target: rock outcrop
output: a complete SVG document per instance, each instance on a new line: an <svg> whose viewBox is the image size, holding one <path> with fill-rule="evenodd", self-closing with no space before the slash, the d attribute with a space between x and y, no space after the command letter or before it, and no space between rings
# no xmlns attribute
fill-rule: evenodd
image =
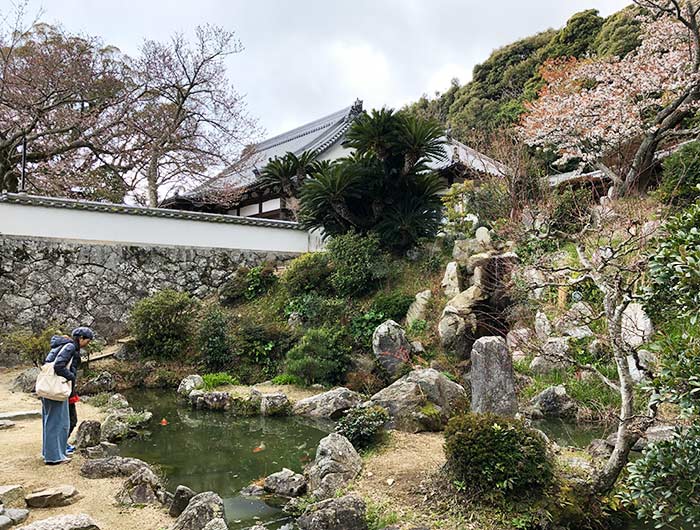
<svg viewBox="0 0 700 530"><path fill-rule="evenodd" d="M79 449L96 446L100 444L101 436L101 425L99 421L93 420L85 420L80 423L77 432L74 446Z"/></svg>
<svg viewBox="0 0 700 530"><path fill-rule="evenodd" d="M116 381L110 372L104 371L96 376L81 384L79 388L79 394L91 395L113 391L116 387Z"/></svg>
<svg viewBox="0 0 700 530"><path fill-rule="evenodd" d="M287 497L298 497L305 494L307 487L307 482L303 475L295 473L289 469L283 467L282 471L272 474L265 478L264 483L264 488L266 492L276 495Z"/></svg>
<svg viewBox="0 0 700 530"><path fill-rule="evenodd" d="M534 419L557 418L571 419L575 417L577 410L577 406L575 401L569 397L563 385L549 387L532 399L525 413Z"/></svg>
<svg viewBox="0 0 700 530"><path fill-rule="evenodd" d="M419 369L411 372L371 397L371 403L384 407L390 413L390 421L387 427L410 432L433 431L442 429L450 417L459 411L466 410L468 406L468 397L464 388L460 385L451 381L443 374L433 369Z"/></svg>
<svg viewBox="0 0 700 530"><path fill-rule="evenodd" d="M430 289L427 289L416 294L415 299L409 307L406 316L406 325L410 326L416 321L425 319L427 308L432 297L432 293Z"/></svg>
<svg viewBox="0 0 700 530"><path fill-rule="evenodd" d="M310 505L296 522L301 530L367 530L366 513L366 505L359 497L352 495L327 500Z"/></svg>
<svg viewBox="0 0 700 530"><path fill-rule="evenodd" d="M75 503L79 498L77 489L71 485L61 485L37 491L31 493L25 497L26 505L30 508L47 508L65 506Z"/></svg>
<svg viewBox="0 0 700 530"><path fill-rule="evenodd" d="M362 466L361 458L350 442L343 435L332 433L320 441L317 450L315 460L306 468L306 475L308 476L310 493L317 499L326 499L334 496L336 492L356 477L360 473Z"/></svg>
<svg viewBox="0 0 700 530"><path fill-rule="evenodd" d="M224 518L224 505L220 496L213 492L202 492L192 498L185 509L176 520L172 530L204 530L211 521Z"/></svg>
<svg viewBox="0 0 700 530"><path fill-rule="evenodd" d="M339 387L324 393L297 401L293 407L293 413L297 415L318 418L332 419L334 420L339 418L348 410L362 403L363 399L360 394L343 387Z"/></svg>
<svg viewBox="0 0 700 530"><path fill-rule="evenodd" d="M204 380L200 375L194 374L193 375L189 375L182 379L178 387L177 391L178 395L184 398L188 398L193 390L201 390L204 386Z"/></svg>
<svg viewBox="0 0 700 530"><path fill-rule="evenodd" d="M15 392L34 393L37 378L41 370L35 366L24 371L15 378L10 388L11 391Z"/></svg>

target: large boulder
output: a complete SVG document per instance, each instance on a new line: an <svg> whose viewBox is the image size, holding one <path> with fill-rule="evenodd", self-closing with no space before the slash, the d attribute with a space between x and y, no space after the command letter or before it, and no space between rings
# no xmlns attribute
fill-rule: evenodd
<svg viewBox="0 0 700 530"><path fill-rule="evenodd" d="M483 252L486 248L480 242L475 239L458 239L460 240L455 240L453 248L452 257L455 261L461 264L465 264L472 255Z"/></svg>
<svg viewBox="0 0 700 530"><path fill-rule="evenodd" d="M204 387L204 380L200 375L194 374L193 375L189 375L182 379L178 387L177 391L178 395L184 398L188 398L192 391L200 389Z"/></svg>
<svg viewBox="0 0 700 530"><path fill-rule="evenodd" d="M337 419L341 417L345 411L353 408L363 402L362 396L358 393L343 387L340 387L318 395L303 399L295 403L293 407L293 414L316 418Z"/></svg>
<svg viewBox="0 0 700 530"><path fill-rule="evenodd" d="M358 497L351 494L346 496L315 503L307 507L305 511L297 521L300 530L367 530L366 513L366 504Z"/></svg>
<svg viewBox="0 0 700 530"><path fill-rule="evenodd" d="M447 298L452 298L461 292L461 287L462 287L460 275L459 266L457 262L454 261L447 264L444 276L441 285Z"/></svg>
<svg viewBox="0 0 700 530"><path fill-rule="evenodd" d="M71 485L60 485L55 487L45 489L33 492L26 496L25 501L28 508L46 508L66 506L77 502L79 498L77 489Z"/></svg>
<svg viewBox="0 0 700 530"><path fill-rule="evenodd" d="M336 492L356 477L360 473L362 466L361 458L351 443L343 435L332 433L320 441L317 450L315 459L305 470L309 480L310 493L317 499L326 499L334 496Z"/></svg>
<svg viewBox="0 0 700 530"><path fill-rule="evenodd" d="M232 396L227 392L220 392L216 391L212 392L203 392L199 390L193 390L189 396L190 402L194 408L205 410L227 411L230 410L232 402Z"/></svg>
<svg viewBox="0 0 700 530"><path fill-rule="evenodd" d="M132 408L126 409L113 409L110 414L106 417L101 427L101 440L109 442L116 443L128 437L136 434L136 430L144 427L148 424L152 417L152 413L149 411L135 412Z"/></svg>
<svg viewBox="0 0 700 530"><path fill-rule="evenodd" d="M116 381L110 372L103 371L95 377L90 379L79 386L79 394L91 395L114 391L116 387Z"/></svg>
<svg viewBox="0 0 700 530"><path fill-rule="evenodd" d="M518 406L515 388L512 358L508 350L505 339L493 336L478 338L473 347L471 357L471 411L479 413L493 413L506 416L514 416L517 412Z"/></svg>
<svg viewBox="0 0 700 530"><path fill-rule="evenodd" d="M473 311L476 305L486 299L483 291L479 285L474 285L449 300L443 311L438 327L441 343L446 350L454 352L461 357L468 357L473 343L473 336L477 330L477 319Z"/></svg>
<svg viewBox="0 0 700 530"><path fill-rule="evenodd" d="M649 341L653 333L653 326L649 317L644 310L642 305L638 303L631 303L625 309L622 314L621 327L621 337L627 346L633 348L637 348Z"/></svg>
<svg viewBox="0 0 700 530"><path fill-rule="evenodd" d="M265 478L264 483L264 490L275 495L287 497L298 497L304 494L307 488L307 482L303 475L295 473L289 469L283 467L282 471L272 474Z"/></svg>
<svg viewBox="0 0 700 530"><path fill-rule="evenodd" d="M556 371L565 370L569 364L565 361L569 357L570 351L569 338L549 338L542 347L542 354L534 358L529 367L532 373L539 375L547 374Z"/></svg>
<svg viewBox="0 0 700 530"><path fill-rule="evenodd" d="M526 410L526 414L534 419L557 418L571 419L575 417L577 410L577 406L575 401L569 397L563 385L549 387L533 398Z"/></svg>
<svg viewBox="0 0 700 530"><path fill-rule="evenodd" d="M77 514L73 515L65 515L57 516L34 522L28 525L17 527L16 530L100 530L96 523L87 514Z"/></svg>
<svg viewBox="0 0 700 530"><path fill-rule="evenodd" d="M205 526L203 530L228 530L228 526L224 518L215 518L208 522ZM249 530L255 530L256 527L261 528L264 530L268 530L263 527L256 525Z"/></svg>
<svg viewBox="0 0 700 530"><path fill-rule="evenodd" d="M179 516L186 508L191 500L196 494L193 490L183 485L179 485L176 489L169 510L169 515L175 518Z"/></svg>
<svg viewBox="0 0 700 530"><path fill-rule="evenodd" d="M468 398L467 393L461 385L453 382L443 374L433 369L419 369L411 372L371 397L371 403L382 406L390 413L390 421L387 427L409 432L433 431L442 429L449 418L459 411L468 407Z"/></svg>
<svg viewBox="0 0 700 530"><path fill-rule="evenodd" d="M545 342L549 339L552 333L552 326L550 321L546 314L541 311L537 311L535 318L535 332L537 337L540 341Z"/></svg>
<svg viewBox="0 0 700 530"><path fill-rule="evenodd" d="M641 349L634 355L628 355L627 358L630 374L634 383L639 383L647 378L648 371L653 371L653 370L658 362L658 359L654 353L648 350Z"/></svg>
<svg viewBox="0 0 700 530"><path fill-rule="evenodd" d="M211 491L198 494L193 497L185 509L176 520L172 530L204 530L211 521L220 518L224 518L224 505L220 496Z"/></svg>
<svg viewBox="0 0 700 530"><path fill-rule="evenodd" d="M101 425L99 421L93 420L85 420L80 423L77 432L74 446L79 449L96 446L100 444L101 436Z"/></svg>
<svg viewBox="0 0 700 530"><path fill-rule="evenodd" d="M372 339L373 352L379 363L391 378L395 379L401 375L410 361L411 346L406 336L404 331L399 324L392 320L387 320L375 329Z"/></svg>
<svg viewBox="0 0 700 530"><path fill-rule="evenodd" d="M406 325L409 326L418 320L424 320L430 299L432 298L432 293L430 289L427 289L416 294L415 299L409 307L406 316Z"/></svg>
<svg viewBox="0 0 700 530"><path fill-rule="evenodd" d="M138 459L115 456L90 460L85 461L81 467L80 474L86 478L95 479L117 477L128 477L132 475L137 471L143 468L151 469L147 463Z"/></svg>
<svg viewBox="0 0 700 530"><path fill-rule="evenodd" d="M260 401L260 414L263 416L288 416L291 410L291 404L287 396L281 392L275 392L277 393L262 394Z"/></svg>
<svg viewBox="0 0 700 530"><path fill-rule="evenodd" d="M34 393L37 378L41 370L35 366L24 371L15 378L10 388L11 391L15 392Z"/></svg>
<svg viewBox="0 0 700 530"><path fill-rule="evenodd" d="M162 497L162 485L157 475L149 468L143 467L128 477L116 495L115 499L120 504L129 506L134 505L155 504L159 502Z"/></svg>

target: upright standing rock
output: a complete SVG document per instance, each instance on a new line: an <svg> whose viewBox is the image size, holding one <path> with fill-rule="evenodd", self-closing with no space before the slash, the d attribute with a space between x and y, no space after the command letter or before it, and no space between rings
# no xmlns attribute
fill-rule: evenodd
<svg viewBox="0 0 700 530"><path fill-rule="evenodd" d="M459 267L458 262L454 261L447 264L445 273L441 285L447 297L452 298L458 295L461 291L461 281L459 271Z"/></svg>
<svg viewBox="0 0 700 530"><path fill-rule="evenodd" d="M374 354L380 364L393 380L400 376L410 361L411 346L405 335L404 331L399 324L392 320L387 320L375 329L373 336L372 345Z"/></svg>
<svg viewBox="0 0 700 530"><path fill-rule="evenodd" d="M203 530L213 520L224 517L224 505L220 496L213 492L203 492L193 497L186 508L177 519L172 530Z"/></svg>
<svg viewBox="0 0 700 530"><path fill-rule="evenodd" d="M491 337L479 338L474 344L471 356L471 388L472 392L471 411L481 413L493 413L501 415L512 416L517 413L517 400L515 392L514 377L511 356L506 345L506 341L501 337Z"/></svg>
<svg viewBox="0 0 700 530"><path fill-rule="evenodd" d="M623 310L621 325L621 336L626 345L633 348L637 348L649 340L653 333L653 327L650 318L644 310L642 305L638 303L631 303Z"/></svg>
<svg viewBox="0 0 700 530"><path fill-rule="evenodd" d="M85 420L79 425L76 437L75 446L79 449L96 446L100 444L101 436L101 425L99 421L93 420Z"/></svg>
<svg viewBox="0 0 700 530"><path fill-rule="evenodd" d="M359 474L362 467L362 460L352 445L343 435L332 433L319 442L314 462L308 467L307 472L309 479L309 488L313 496L318 499L326 499L334 496L336 492Z"/></svg>
<svg viewBox="0 0 700 530"><path fill-rule="evenodd" d="M414 322L418 320L424 320L428 304L432 296L431 290L427 289L417 294L414 301L409 307L406 317L406 323L408 327Z"/></svg>

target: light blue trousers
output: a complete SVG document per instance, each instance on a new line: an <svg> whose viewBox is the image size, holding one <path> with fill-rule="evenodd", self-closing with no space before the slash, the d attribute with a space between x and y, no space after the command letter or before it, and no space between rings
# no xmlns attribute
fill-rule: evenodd
<svg viewBox="0 0 700 530"><path fill-rule="evenodd" d="M61 461L67 458L65 453L68 439L70 422L69 415L69 407L68 400L62 401L58 401L42 398L42 411L43 433L42 454L46 463L53 463Z"/></svg>

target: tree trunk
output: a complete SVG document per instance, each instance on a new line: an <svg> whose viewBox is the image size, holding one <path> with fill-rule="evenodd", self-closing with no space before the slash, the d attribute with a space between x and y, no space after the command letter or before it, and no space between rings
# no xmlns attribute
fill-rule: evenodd
<svg viewBox="0 0 700 530"><path fill-rule="evenodd" d="M650 182L655 162L655 156L660 140L657 130L645 136L636 152L632 165L623 183L619 195L625 196L641 194L645 192Z"/></svg>
<svg viewBox="0 0 700 530"><path fill-rule="evenodd" d="M158 207L158 158L157 154L152 154L149 164L147 176L148 206L154 208Z"/></svg>

